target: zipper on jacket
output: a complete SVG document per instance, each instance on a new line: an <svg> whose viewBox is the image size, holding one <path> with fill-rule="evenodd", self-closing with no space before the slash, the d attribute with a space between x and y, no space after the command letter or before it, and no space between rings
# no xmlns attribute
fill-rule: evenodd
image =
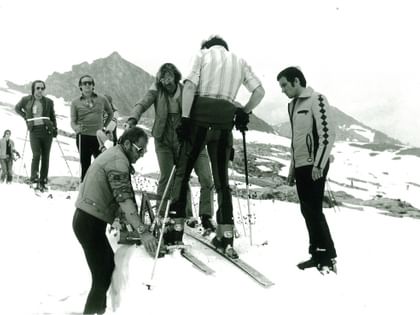
<svg viewBox="0 0 420 315"><path fill-rule="evenodd" d="M291 112L289 114L291 126L292 135L291 136L291 141L292 153L293 165L296 165L295 160L294 151L294 147L293 143L294 137L293 120L293 116L296 104L298 99L296 97L294 100L293 98Z"/></svg>
<svg viewBox="0 0 420 315"><path fill-rule="evenodd" d="M307 160L309 162L313 162L312 155L313 149L312 151L313 147L313 144L312 139L310 135L311 134L307 134L306 139L306 143L307 149L309 156Z"/></svg>

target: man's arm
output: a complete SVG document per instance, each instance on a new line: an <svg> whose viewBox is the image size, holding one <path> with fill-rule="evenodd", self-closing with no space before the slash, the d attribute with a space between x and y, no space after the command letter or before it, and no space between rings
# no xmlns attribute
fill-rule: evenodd
<svg viewBox="0 0 420 315"><path fill-rule="evenodd" d="M104 97L105 102L104 109L107 115L106 117L106 121L104 123L105 128L111 121L113 119L114 113L112 109L112 107L106 98Z"/></svg>
<svg viewBox="0 0 420 315"><path fill-rule="evenodd" d="M315 174L311 177L315 180L323 176L322 172L326 165L329 159L335 138L335 125L334 120L332 116L329 104L325 96L321 95L317 95L317 97L312 106L312 111L315 121L318 137L318 141L319 145L317 151L315 153L314 170L316 167Z"/></svg>
<svg viewBox="0 0 420 315"><path fill-rule="evenodd" d="M79 124L78 123L78 115L76 106L75 101L73 101L70 108L70 115L71 121L70 123L72 128L75 132L77 134L81 132L81 129Z"/></svg>
<svg viewBox="0 0 420 315"><path fill-rule="evenodd" d="M264 89L261 85L254 89L248 101L244 107L243 109L245 112L246 113L251 113L255 107L256 108L259 105L263 98L265 94L265 90Z"/></svg>
<svg viewBox="0 0 420 315"><path fill-rule="evenodd" d="M16 113L22 117L22 118L26 120L26 115L25 111L23 111L24 102L24 98L23 98L18 102L19 103L15 105L15 109Z"/></svg>
<svg viewBox="0 0 420 315"><path fill-rule="evenodd" d="M187 80L186 80L184 84L183 92L182 97L182 117L184 117L189 118L192 105L194 99L197 86L191 81Z"/></svg>
<svg viewBox="0 0 420 315"><path fill-rule="evenodd" d="M134 105L134 107L127 121L130 125L136 125L140 119L143 113L151 107L151 105L155 103L157 99L157 90L152 87L140 101Z"/></svg>
<svg viewBox="0 0 420 315"><path fill-rule="evenodd" d="M119 204L121 211L123 212L128 223L139 233L141 240L147 251L153 257L157 248L157 243L155 239L148 230L148 227L142 223L138 214L136 205L134 201L134 193L131 185L129 169L125 172L114 170L108 170L107 175L108 181L115 199ZM123 162L122 164L117 163L116 169L123 169L126 167Z"/></svg>

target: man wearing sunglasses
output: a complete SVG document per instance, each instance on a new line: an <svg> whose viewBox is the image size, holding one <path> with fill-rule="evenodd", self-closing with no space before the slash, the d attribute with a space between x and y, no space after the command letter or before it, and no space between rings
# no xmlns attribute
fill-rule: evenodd
<svg viewBox="0 0 420 315"><path fill-rule="evenodd" d="M130 177L134 172L133 164L145 154L148 141L148 138L144 130L138 127L133 127L125 131L119 140L118 145L111 147L99 156L92 164L88 170L79 190L79 194L76 203L76 209L73 219L73 230L83 249L92 277L92 285L84 309L84 314L103 314L106 309L106 295L109 288L114 267L114 254L106 235L107 224L111 224L120 212L123 220L138 232L141 241L148 253L153 257L157 248L157 240L149 231L149 227L141 222Z"/></svg>
<svg viewBox="0 0 420 315"><path fill-rule="evenodd" d="M179 124L181 119L182 88L180 71L171 63L165 63L158 70L155 81L142 100L135 105L131 114L127 122L130 127L135 126L144 112L154 105L155 117L152 133L154 138L155 148L160 170L160 175L157 190L157 195L162 196L164 192L170 177L171 171L176 162L180 145L176 132L176 128ZM199 154L193 168L197 175L201 187L200 191L199 214L203 228L210 231L215 231L215 224L212 219L214 213L213 206L213 185L208 154L204 148ZM192 217L192 208L191 193L188 188L187 195L188 201L186 207L187 217ZM166 208L166 204L167 200L163 200L161 205L162 213Z"/></svg>
<svg viewBox="0 0 420 315"><path fill-rule="evenodd" d="M52 138L57 136L57 127L53 101L43 95L46 86L44 82L40 80L35 80L31 86L31 95L23 97L15 107L16 112L25 119L30 135L30 143L33 156L31 166L31 174L30 180L34 188L42 191L46 190L46 183L48 182L49 160ZM38 168L41 161L41 169Z"/></svg>
<svg viewBox="0 0 420 315"><path fill-rule="evenodd" d="M71 105L71 126L76 134L76 144L80 154L81 172L81 181L83 181L85 175L91 163L92 155L95 159L100 154L100 150L96 135L98 130L101 130L111 122L113 117L113 111L111 106L105 97L94 92L95 83L93 78L89 75L83 75L79 80L78 85L82 95L73 101ZM106 116L105 123L104 120L104 116Z"/></svg>

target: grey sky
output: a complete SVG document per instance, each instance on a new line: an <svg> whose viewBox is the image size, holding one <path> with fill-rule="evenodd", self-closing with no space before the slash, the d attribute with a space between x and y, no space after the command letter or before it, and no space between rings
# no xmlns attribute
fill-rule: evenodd
<svg viewBox="0 0 420 315"><path fill-rule="evenodd" d="M392 1L380 0L351 1L337 0L313 1L309 0L295 1L225 1L188 1L184 0L172 1L83 0L64 1L42 0L36 1L0 0L0 26L2 37L2 46L0 50L0 78L22 83L39 78L44 79L54 71L70 71L71 65L104 57L117 50L123 57L153 74L163 62L173 62L186 74L192 56L198 49L202 40L213 34L218 34L225 38L231 49L246 60L261 79L266 90L266 96L256 113L272 124L286 119L286 98L282 96L275 80L276 75L281 69L290 65L299 65L304 72L309 85L327 96L331 104L367 124L402 140L420 146L420 136L414 129L420 114L420 107L413 93L420 89L418 32L420 25L416 1ZM247 93L239 97L243 101Z"/></svg>

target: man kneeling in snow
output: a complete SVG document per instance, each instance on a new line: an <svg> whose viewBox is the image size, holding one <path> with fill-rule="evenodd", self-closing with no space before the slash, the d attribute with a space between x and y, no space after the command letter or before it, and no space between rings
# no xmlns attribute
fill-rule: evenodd
<svg viewBox="0 0 420 315"><path fill-rule="evenodd" d="M82 247L92 275L92 285L84 309L84 314L103 314L106 309L106 295L109 288L114 267L114 254L106 236L106 227L108 223L112 224L117 215L120 208L129 224L138 231L142 243L150 255L154 256L157 246L157 241L149 232L147 226L142 224L137 210L133 188L131 184L131 174L134 170L132 165L145 153L148 140L146 133L140 127L134 127L124 132L119 141L118 145L107 150L97 158L89 168L81 185L76 203L76 209L73 220L73 230Z"/></svg>

